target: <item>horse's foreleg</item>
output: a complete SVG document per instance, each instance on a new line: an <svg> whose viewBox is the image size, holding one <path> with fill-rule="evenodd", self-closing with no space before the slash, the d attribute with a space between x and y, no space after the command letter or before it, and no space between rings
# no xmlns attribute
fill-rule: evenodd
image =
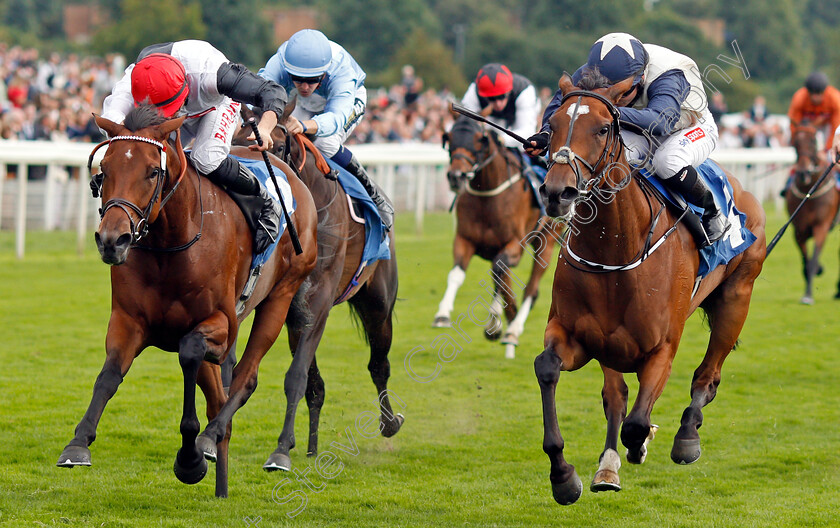
<svg viewBox="0 0 840 528"><path fill-rule="evenodd" d="M222 441L221 437L214 442L212 448L203 451L195 444L200 427L195 406L195 393L199 370L206 355L210 354L220 358L228 349L228 318L223 312L215 312L179 341L179 361L184 378L184 394L183 411L180 427L182 438L182 445L177 454L173 469L177 478L183 483L192 484L202 481L207 471L207 459L216 460L216 443ZM221 392L221 377L219 373L218 388Z"/></svg>
<svg viewBox="0 0 840 528"><path fill-rule="evenodd" d="M433 327L451 327L451 313L454 308L454 303L457 292L464 282L469 263L475 251L475 247L465 239L456 234L453 246L453 251L455 264L449 273L447 279L447 287L444 295L441 301L433 323Z"/></svg>
<svg viewBox="0 0 840 528"><path fill-rule="evenodd" d="M680 335L672 336L667 343L652 351L648 360L636 374L639 381L639 392L633 407L631 411L624 420L621 431L621 442L627 449L626 459L632 463L642 463L646 455L647 445L654 435L658 427L650 423L650 417L654 404L662 393L670 375L674 354L679 342Z"/></svg>
<svg viewBox="0 0 840 528"><path fill-rule="evenodd" d="M541 391L544 431L543 450L548 455L550 462L550 479L552 486L553 497L560 505L568 505L577 501L582 492L582 484L573 466L566 461L563 456L564 442L560 432L557 419L555 397L557 383L563 366L561 360L556 354L553 349L549 347L536 357L534 364L535 372Z"/></svg>
<svg viewBox="0 0 840 528"><path fill-rule="evenodd" d="M281 287L271 293L271 298L267 299L257 308L252 326L252 330L242 357L234 369L229 397L217 415L197 438L197 444L206 456L212 456L212 452L225 433L228 425L236 411L245 404L256 388L259 363L276 340L286 319L293 294L300 285L300 281L290 281L279 284Z"/></svg>
<svg viewBox="0 0 840 528"><path fill-rule="evenodd" d="M218 414L226 399L221 374L220 366L206 362L202 362L197 375L197 383L205 395L206 405L206 415L209 422ZM232 426L229 424L227 433L217 446L215 496L222 498L228 496L228 448Z"/></svg>
<svg viewBox="0 0 840 528"><path fill-rule="evenodd" d="M318 293L317 297L310 300L309 305L317 307L311 321L301 327L289 325L290 344L292 345L293 359L285 377L284 390L287 402L283 428L278 440L277 448L273 451L264 464L263 469L267 471L273 471L277 470L290 471L291 467L290 450L295 447L294 423L299 402L304 396L308 381L308 373L318 345L324 331L331 303L327 297L332 294L331 288L322 288Z"/></svg>
<svg viewBox="0 0 840 528"><path fill-rule="evenodd" d="M691 464L701 456L699 430L703 421L702 408L713 400L721 380L721 370L723 362L735 345L747 316L753 281L742 281L729 286L724 285L721 294L704 305L710 321L710 340L703 360L694 373L691 388L691 402L682 415L680 428L675 436L671 457L674 462L682 464ZM735 279L730 276L729 281Z"/></svg>
<svg viewBox="0 0 840 528"><path fill-rule="evenodd" d="M830 224L827 223L814 227L813 233L814 247L813 253L806 263L806 290L805 294L801 300L802 304L813 304L814 302L812 290L814 277L822 274L822 268L819 261L820 255L829 231Z"/></svg>
<svg viewBox="0 0 840 528"><path fill-rule="evenodd" d="M74 437L63 450L57 463L58 467L91 466L90 444L95 440L98 424L107 403L113 397L135 358L141 351L143 331L132 319L121 312L113 312L109 324L106 340L106 360L94 384L93 394L86 412L76 428Z"/></svg>
<svg viewBox="0 0 840 528"><path fill-rule="evenodd" d="M628 390L622 374L601 365L604 376L604 385L602 391L602 398L605 416L607 421L607 430L605 448L599 460L599 468L594 477L590 487L592 492L607 491L620 491L620 481L618 473L621 463L617 450L620 428L626 414Z"/></svg>

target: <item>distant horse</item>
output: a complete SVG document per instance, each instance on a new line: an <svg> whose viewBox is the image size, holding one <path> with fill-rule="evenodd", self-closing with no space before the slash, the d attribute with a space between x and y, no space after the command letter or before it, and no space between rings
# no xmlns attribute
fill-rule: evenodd
<svg viewBox="0 0 840 528"><path fill-rule="evenodd" d="M504 147L494 133L488 134L482 125L467 117L460 117L443 138L444 146L449 143L450 164L447 176L451 190L457 194L454 205L457 217L457 228L453 246L454 266L448 275L446 291L435 316L433 327L448 327L452 325L450 317L457 291L463 283L470 260L475 254L491 262L494 281L494 294L484 335L491 340L498 339L503 331L500 318L503 309L509 325L502 343L506 344L506 356L513 359L524 325L538 294L539 281L545 272L554 244L554 237L543 234L554 225L549 219L542 217L529 183L522 175L521 161L516 153ZM524 299L521 308L517 311L510 268L518 264L528 243L533 245L535 262L523 294Z"/></svg>
<svg viewBox="0 0 840 528"><path fill-rule="evenodd" d="M403 416L392 411L387 385L390 374L389 353L392 341L392 318L398 290L397 266L393 232L390 233L390 260L377 260L368 266L357 276L365 243L365 227L351 218L347 194L336 180L326 177L313 153L304 151L304 136L288 137L283 126L278 126L273 135L275 148L284 150L284 159L294 168L311 192L318 214L318 257L316 266L299 291L300 302L293 303L288 319L289 341L293 359L285 378L287 405L283 429L278 440L278 446L263 466L266 471L291 469L290 450L295 446L294 423L298 402L305 394L310 414L307 456L317 455L319 418L325 395L324 383L316 363L316 355L331 307L346 300L359 319L371 352L368 368L378 393L378 403L381 409L379 432L389 438L398 432L404 420ZM286 107L280 123L284 125L295 106L294 99ZM243 107L243 116L246 120L252 114ZM246 133L239 133L236 142L244 139Z"/></svg>
<svg viewBox="0 0 840 528"><path fill-rule="evenodd" d="M544 427L543 448L551 463L550 478L555 501L569 505L578 499L583 488L574 467L563 458L564 442L559 429L554 396L560 372L576 370L596 358L605 374L602 395L607 424L606 444L590 489L594 491L619 490L617 441L620 433L630 463L642 463L655 430L649 418L654 404L664 389L688 316L699 307L705 309L712 335L703 361L693 375L690 406L684 411L670 456L676 463L689 464L700 458L699 428L702 423L702 408L714 398L721 379L721 365L735 345L747 315L753 285L765 259L764 214L759 202L730 176L735 204L747 217L747 227L758 237L747 249L725 265L718 266L702 279L693 294L700 259L693 237L677 220L677 216L656 201L637 173L630 170L619 134L618 109L613 105L630 87L626 81L605 89L596 84L574 87L567 74L559 82L565 99L550 119L551 131L550 150L552 163L541 191L550 216L570 219L569 238L562 248L553 283L553 295L545 337L545 350L535 358L535 372L541 389ZM632 411L626 416L628 391L622 373L637 374L640 388ZM590 214L575 215L587 208Z"/></svg>
<svg viewBox="0 0 840 528"><path fill-rule="evenodd" d="M802 207L792 221L795 241L801 253L803 265L803 274L806 282L805 293L801 299L802 304L813 304L812 286L814 276L822 274L823 269L819 262L819 258L826 239L832 227L840 205L840 193L837 189L833 178L827 178ZM793 180L789 186L785 195L788 213L792 214L811 188L827 167L827 162L820 160L816 134L817 127L804 123L794 127L791 142L797 152L797 159L793 169ZM809 259L807 241L811 238L815 239L813 252ZM835 297L840 299L840 283Z"/></svg>
<svg viewBox="0 0 840 528"><path fill-rule="evenodd" d="M184 379L184 401L181 425L182 442L173 467L178 480L190 484L199 482L207 473L207 459L217 461L216 496L227 496L227 456L233 413L244 404L256 388L259 363L279 335L294 295L316 263L316 210L308 190L287 166L274 157L275 170L285 172L298 206L293 216L304 252L296 256L288 233L284 233L270 259L263 265L261 277L239 317L235 306L247 280L252 257L252 236L243 214L227 193L197 174L184 155L179 130L184 118L164 120L152 106L142 105L127 114L124 126L98 116L95 122L111 136L102 164L102 220L94 237L103 261L111 266L112 308L106 339L106 361L94 385L92 400L71 441L59 458L58 466L90 465L89 445L93 442L102 412L136 358L148 345L178 353ZM247 346L233 373L229 399L224 394L218 363L223 362L236 339L240 323L253 310L255 315ZM200 436L195 404L196 383L206 395L208 424ZM231 152L250 159L260 156L245 148L235 148ZM167 139L174 130L179 132L174 142Z"/></svg>

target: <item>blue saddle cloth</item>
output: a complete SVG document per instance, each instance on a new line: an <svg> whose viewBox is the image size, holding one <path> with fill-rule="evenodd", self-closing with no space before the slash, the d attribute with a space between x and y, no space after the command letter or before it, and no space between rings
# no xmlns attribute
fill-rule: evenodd
<svg viewBox="0 0 840 528"><path fill-rule="evenodd" d="M266 189L271 197L277 202L278 200L277 192L273 182L271 182L267 167L262 159L258 160L244 158L231 155L252 172ZM253 255L251 269L262 265L270 258L277 246L286 228L286 224L285 217L281 214L279 219L280 227L277 239L265 250L262 253ZM287 177L283 171L275 167L274 174L281 189L288 188L283 191L286 210L291 215L296 208L296 202L290 188Z"/></svg>
<svg viewBox="0 0 840 528"><path fill-rule="evenodd" d="M699 251L700 261L698 272L698 277L704 277L712 270L721 264L725 264L748 248L756 240L756 236L746 227L746 215L736 208L732 199L732 188L724 172L717 164L710 160L706 161L696 168L698 173L704 180L712 191L716 203L724 212L727 216L731 226L724 237L713 244ZM670 191L664 186L660 180L644 169L640 169L640 173L674 205L681 207ZM688 205L695 214L702 215L703 209L689 203Z"/></svg>
<svg viewBox="0 0 840 528"><path fill-rule="evenodd" d="M522 157L525 161L533 170L539 180L540 181L534 181L528 178L529 183L535 199L540 209L541 215L545 216L546 212L545 207L539 194L539 186L544 184L547 173L547 169L540 165L532 163L530 156L524 155Z"/></svg>
<svg viewBox="0 0 840 528"><path fill-rule="evenodd" d="M361 261L370 264L377 260L390 260L390 239L383 225L376 205L358 180L346 170L329 158L325 158L329 165L337 174L338 180L347 195L356 200L361 206L365 223L365 242Z"/></svg>

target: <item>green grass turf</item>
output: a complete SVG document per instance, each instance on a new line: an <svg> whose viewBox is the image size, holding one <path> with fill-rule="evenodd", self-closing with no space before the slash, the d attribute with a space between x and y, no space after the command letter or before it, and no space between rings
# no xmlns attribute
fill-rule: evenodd
<svg viewBox="0 0 840 528"><path fill-rule="evenodd" d="M514 360L504 360L502 345L484 341L481 329L470 323L463 325L470 340L454 360L443 363L435 380L420 384L407 374L403 361L411 349L423 347L412 360L416 375L431 375L438 360L430 343L445 331L430 326L451 267L452 219L445 213L427 216L424 236L415 236L410 215L398 217L397 247L400 271L400 299L396 313L390 389L403 401L395 405L407 418L402 430L391 439L361 437L354 421L366 411L375 411L375 391L366 368L368 353L344 306L335 308L318 353L327 393L321 424L321 449L341 456L340 474L329 480L316 475L314 460L304 457L307 421L304 404L297 420L298 445L292 456L296 469L306 471L317 493L288 474L262 472L261 465L276 445L285 406L283 377L290 360L285 332L262 364L257 392L235 417L230 461L230 498L213 498L213 467L203 482L190 487L177 481L171 468L178 445L183 380L176 355L150 348L139 357L103 416L92 451L93 468L59 469L54 463L89 403L92 386L104 360L104 337L109 314L109 272L90 243L83 258L75 255L74 233L28 233L26 258L15 259L13 233L0 232L0 319L5 336L0 347L0 526L207 527L297 526L629 526L692 527L837 526L840 521L840 469L837 386L840 373L838 302L832 299L838 271L838 234L831 235L823 261L826 273L816 281L816 306L799 305L804 283L790 233L779 245L758 280L740 347L728 357L717 399L704 409L701 460L688 467L670 462L670 445L689 397L689 379L702 358L708 334L697 313L690 319L665 392L654 409L653 421L661 427L644 465L621 467L622 492L593 494L587 490L604 443L605 425L600 396L601 372L594 362L575 373L562 373L558 387L558 413L567 459L576 466L586 491L576 505L561 508L551 499L548 458L543 454L540 396L531 361L540 352L550 294L551 272L543 280L542 296L532 313ZM479 285L489 266L476 258L458 295L454 315L466 311L471 301L486 293ZM348 430L358 446L358 454L347 454L330 444L349 445ZM771 210L769 239L784 219ZM299 498L282 505L277 501L297 490ZM288 517L303 498L308 502L296 517ZM633 400L637 386L633 376L627 376ZM531 265L516 270L525 278Z"/></svg>

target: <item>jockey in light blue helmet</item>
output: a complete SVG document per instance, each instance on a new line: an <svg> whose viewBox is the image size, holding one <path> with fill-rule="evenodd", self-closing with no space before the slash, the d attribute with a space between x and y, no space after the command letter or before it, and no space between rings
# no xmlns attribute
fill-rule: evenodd
<svg viewBox="0 0 840 528"><path fill-rule="evenodd" d="M299 133L308 134L322 153L356 177L377 205L384 225L389 229L392 225L393 209L384 196L370 179L364 168L343 144L364 115L366 103L365 74L349 53L340 45L327 39L322 32L312 29L304 29L294 34L287 42L283 43L260 71L259 75L276 82L287 89L291 96L297 96L297 102L291 117L285 125L291 135Z"/></svg>

